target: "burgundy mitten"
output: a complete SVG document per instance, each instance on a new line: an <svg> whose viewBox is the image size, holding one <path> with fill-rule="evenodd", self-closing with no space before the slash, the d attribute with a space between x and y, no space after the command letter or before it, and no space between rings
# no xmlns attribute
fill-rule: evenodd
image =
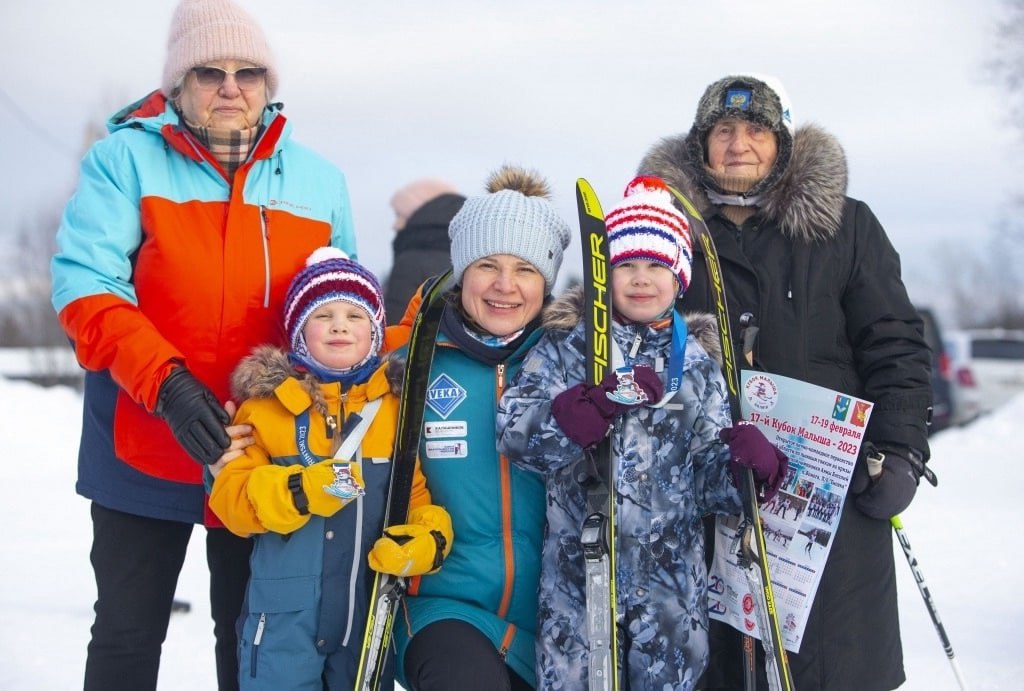
<svg viewBox="0 0 1024 691"><path fill-rule="evenodd" d="M567 437L586 449L595 446L607 435L613 419L618 415L646 402L660 400L663 393L663 386L656 372L649 366L623 367L607 375L598 386L590 386L581 383L571 387L554 398L552 402L552 415Z"/></svg>
<svg viewBox="0 0 1024 691"><path fill-rule="evenodd" d="M730 470L737 488L742 488L742 474L745 468L751 468L758 485L758 502L763 503L769 501L776 495L785 479L788 468L788 457L770 442L756 425L741 420L737 426L722 429L719 433L720 438L728 444L732 457L730 464Z"/></svg>

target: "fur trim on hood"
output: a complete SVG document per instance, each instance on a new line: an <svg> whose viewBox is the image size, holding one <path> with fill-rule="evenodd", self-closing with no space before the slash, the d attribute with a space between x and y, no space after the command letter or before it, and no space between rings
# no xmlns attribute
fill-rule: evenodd
<svg viewBox="0 0 1024 691"><path fill-rule="evenodd" d="M570 331L580 322L584 304L583 286L575 286L545 307L542 317L544 327L555 330ZM702 312L691 312L684 315L688 332L693 335L709 356L722 366L722 354L715 315Z"/></svg>
<svg viewBox="0 0 1024 691"><path fill-rule="evenodd" d="M844 151L836 138L816 125L803 125L795 131L791 158L788 167L776 184L762 193L762 203L758 206L767 217L781 226L783 234L793 239L812 242L833 237L840 228L848 181L848 170ZM656 176L665 180L691 199L706 218L713 212L713 206L698 181L705 162L692 159L693 148L688 145L689 135L676 135L664 138L650 149L639 165L638 174Z"/></svg>
<svg viewBox="0 0 1024 691"><path fill-rule="evenodd" d="M239 402L251 398L271 398L277 387L289 377L293 377L301 383L312 399L322 405L322 398L317 380L309 373L298 371L289 360L287 352L276 347L265 345L254 348L251 354L242 359L231 376L231 390L233 398ZM382 356L382 363L386 363L387 367L386 375L392 392L400 396L405 366L405 358L389 353Z"/></svg>

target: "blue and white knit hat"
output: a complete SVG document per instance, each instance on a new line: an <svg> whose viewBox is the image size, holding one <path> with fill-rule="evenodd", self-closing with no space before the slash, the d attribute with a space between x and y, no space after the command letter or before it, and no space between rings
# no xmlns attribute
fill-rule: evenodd
<svg viewBox="0 0 1024 691"><path fill-rule="evenodd" d="M610 265L614 268L619 263L636 260L655 262L669 268L676 276L680 284L679 297L683 294L690 282L692 262L692 238L689 222L673 202L673 195L662 179L650 176L641 176L632 180L625 189L624 199L606 213Z"/></svg>
<svg viewBox="0 0 1024 691"><path fill-rule="evenodd" d="M449 225L453 274L460 282L463 273L470 264L483 257L499 254L510 254L527 261L539 271L544 278L547 292L553 288L571 233L569 226L558 214L550 199L550 191L546 181L533 171L506 165L494 172L488 179L486 194L468 198Z"/></svg>
<svg viewBox="0 0 1024 691"><path fill-rule="evenodd" d="M302 334L303 327L312 313L323 304L333 301L343 301L359 307L368 313L372 322L371 347L367 359L375 357L382 347L385 318L383 295L379 282L369 270L349 258L342 250L332 247L322 247L315 250L306 261L306 266L293 279L287 292L284 305L284 326L292 352L303 357L309 357L308 349Z"/></svg>

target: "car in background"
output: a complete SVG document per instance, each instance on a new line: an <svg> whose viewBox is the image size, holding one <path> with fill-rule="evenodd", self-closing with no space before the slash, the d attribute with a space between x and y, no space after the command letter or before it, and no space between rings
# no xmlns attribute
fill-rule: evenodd
<svg viewBox="0 0 1024 691"><path fill-rule="evenodd" d="M988 412L1000 407L1019 394L1024 393L1024 330L992 329L973 329L967 331L970 344L970 356L974 377L977 384L982 412Z"/></svg>
<svg viewBox="0 0 1024 691"><path fill-rule="evenodd" d="M932 352L931 383L933 398L931 421L928 434L933 434L949 427L953 424L954 406L949 356L946 352L943 336L937 317L931 309L918 306L917 310L922 320L925 340Z"/></svg>
<svg viewBox="0 0 1024 691"><path fill-rule="evenodd" d="M971 355L971 341L969 332L961 330L946 330L943 337L946 352L949 359L951 389L953 406L952 424L957 426L966 424L977 418L982 413L981 392L975 377Z"/></svg>

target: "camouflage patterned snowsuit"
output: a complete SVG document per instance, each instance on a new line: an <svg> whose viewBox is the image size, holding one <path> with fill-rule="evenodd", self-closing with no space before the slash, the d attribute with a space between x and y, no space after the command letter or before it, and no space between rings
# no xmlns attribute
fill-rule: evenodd
<svg viewBox="0 0 1024 691"><path fill-rule="evenodd" d="M614 456L618 531L617 543L618 623L625 650L619 654L630 690L692 690L708 658L706 580L701 516L707 513L738 513L740 499L728 475L729 450L718 438L718 430L731 424L723 375L708 351L718 352L712 318L689 318L682 386L663 408L639 407L616 419L610 438ZM499 447L515 463L547 474L547 527L543 550L538 633L538 689L587 689L587 644L584 562L578 535L586 512L586 492L577 478L587 465L582 448L565 436L551 416L551 399L584 378L584 334L578 293L560 299L546 314L547 334L537 343L502 400L498 416ZM656 357L668 359L672 328L614 324L613 337L622 353L628 353L637 337L642 340L635 357L626 357L626 364L654 364Z"/></svg>

